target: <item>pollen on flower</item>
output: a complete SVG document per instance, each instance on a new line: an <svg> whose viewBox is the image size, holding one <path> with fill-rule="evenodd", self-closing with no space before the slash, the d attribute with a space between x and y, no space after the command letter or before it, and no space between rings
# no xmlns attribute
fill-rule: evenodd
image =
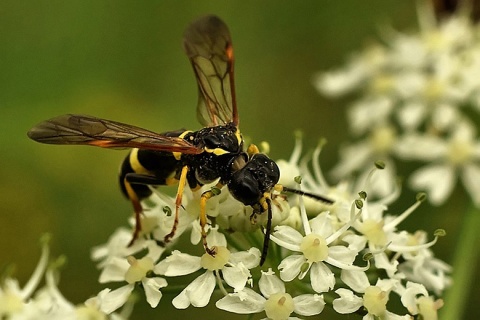
<svg viewBox="0 0 480 320"><path fill-rule="evenodd" d="M383 229L384 225L384 220L379 221L375 221L371 219L365 219L362 224L358 228L359 231L363 233L368 240L373 244L379 246L385 246L387 243L387 237Z"/></svg>
<svg viewBox="0 0 480 320"><path fill-rule="evenodd" d="M2 296L0 300L0 314L4 315L13 314L14 314L21 311L24 306L21 297L10 290L4 290L6 291L2 292Z"/></svg>
<svg viewBox="0 0 480 320"><path fill-rule="evenodd" d="M394 88L394 80L392 76L385 74L383 75L377 75L373 80L371 84L371 91L378 94L387 93L390 91Z"/></svg>
<svg viewBox="0 0 480 320"><path fill-rule="evenodd" d="M147 273L153 269L154 265L154 261L149 257L145 257L137 260L134 256L130 256L126 258L130 266L125 274L125 281L130 284L140 281L145 277Z"/></svg>
<svg viewBox="0 0 480 320"><path fill-rule="evenodd" d="M420 296L417 301L419 310L419 314L421 314L425 320L437 320L438 316L437 312L443 305L443 300L439 299L440 300L433 301L432 297Z"/></svg>
<svg viewBox="0 0 480 320"><path fill-rule="evenodd" d="M442 95L445 91L445 84L435 79L430 79L427 83L424 89L423 95L427 101L437 101L440 97L441 99Z"/></svg>
<svg viewBox="0 0 480 320"><path fill-rule="evenodd" d="M271 295L265 303L265 312L268 318L274 320L281 320L288 319L291 314L294 310L294 303L293 299L290 294L286 293L276 293Z"/></svg>
<svg viewBox="0 0 480 320"><path fill-rule="evenodd" d="M201 258L200 265L205 269L212 271L221 269L226 265L230 258L230 251L225 247L221 246L217 246L216 248L215 246L215 255L213 256L207 253L203 254Z"/></svg>
<svg viewBox="0 0 480 320"><path fill-rule="evenodd" d="M460 141L456 139L450 141L447 154L448 159L451 164L456 165L462 165L470 160L474 151L474 147L470 141Z"/></svg>
<svg viewBox="0 0 480 320"><path fill-rule="evenodd" d="M396 140L396 134L394 129L390 126L383 126L377 128L372 132L370 136L370 140L371 144L375 150L379 153L386 153L390 151Z"/></svg>
<svg viewBox="0 0 480 320"><path fill-rule="evenodd" d="M370 286L365 289L364 297L364 305L370 315L371 314L380 317L386 312L386 305L388 301L389 297L387 292L383 291L379 287L375 286Z"/></svg>
<svg viewBox="0 0 480 320"><path fill-rule="evenodd" d="M300 249L301 251L309 262L317 262L324 261L328 256L328 247L326 241L322 236L313 233L304 237L300 245Z"/></svg>

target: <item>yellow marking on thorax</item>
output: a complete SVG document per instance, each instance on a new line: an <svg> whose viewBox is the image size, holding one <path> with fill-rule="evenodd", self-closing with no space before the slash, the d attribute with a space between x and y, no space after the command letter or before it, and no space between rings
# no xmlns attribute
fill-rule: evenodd
<svg viewBox="0 0 480 320"><path fill-rule="evenodd" d="M229 151L219 148L212 149L206 148L205 147L205 151L209 153L212 153L218 156L230 153ZM238 143L238 146L240 146L243 141L243 139L241 135L240 130L237 128L235 135L237 139Z"/></svg>
<svg viewBox="0 0 480 320"><path fill-rule="evenodd" d="M150 171L143 167L139 161L138 158L138 153L139 149L135 148L133 148L129 156L129 161L132 168L135 173L142 174L150 174Z"/></svg>
<svg viewBox="0 0 480 320"><path fill-rule="evenodd" d="M238 142L239 147L243 141L243 138L240 132L239 128L238 127L235 134L236 135Z"/></svg>
<svg viewBox="0 0 480 320"><path fill-rule="evenodd" d="M181 159L182 153L180 152L172 152L172 153L175 158L175 159L179 161ZM179 134L179 138L182 138L183 139L187 134L193 132L191 131L188 130L184 131L180 136ZM194 141L189 141L189 142L193 142ZM192 139L193 140L193 137L191 137Z"/></svg>
<svg viewBox="0 0 480 320"><path fill-rule="evenodd" d="M230 152L223 149L219 148L212 149L206 148L205 147L205 151L211 153L212 153L218 156L229 153Z"/></svg>

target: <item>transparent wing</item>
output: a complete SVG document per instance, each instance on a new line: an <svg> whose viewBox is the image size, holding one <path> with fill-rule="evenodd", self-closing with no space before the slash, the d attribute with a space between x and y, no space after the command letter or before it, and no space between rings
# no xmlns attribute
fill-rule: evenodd
<svg viewBox="0 0 480 320"><path fill-rule="evenodd" d="M30 138L38 142L49 144L58 144L89 145L107 148L138 148L162 151L188 153L189 154L198 154L203 150L198 148L181 138L175 137L170 137L131 125L104 119L83 115L66 114L41 122L27 133Z"/></svg>
<svg viewBox="0 0 480 320"><path fill-rule="evenodd" d="M228 28L224 22L216 16L212 15L208 15L198 19L187 28L184 34L184 49L193 67L199 90L199 100L197 108L197 117L201 124L205 126L214 126L231 122L237 125L239 121L238 116L235 97L234 80L234 61L232 43Z"/></svg>

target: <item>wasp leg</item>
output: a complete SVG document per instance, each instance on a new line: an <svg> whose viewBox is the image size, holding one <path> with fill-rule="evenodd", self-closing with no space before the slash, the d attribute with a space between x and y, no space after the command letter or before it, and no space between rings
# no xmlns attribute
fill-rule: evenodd
<svg viewBox="0 0 480 320"><path fill-rule="evenodd" d="M250 158L252 155L260 153L259 148L254 144L250 144L248 148L247 149L247 153Z"/></svg>
<svg viewBox="0 0 480 320"><path fill-rule="evenodd" d="M200 203L200 212L199 217L201 229L201 233L203 245L206 252L211 255L214 256L216 252L215 247L209 248L207 242L207 233L205 229L207 222L206 205L208 200L213 197L219 194L218 192L214 192L212 187L212 190L205 191L201 196ZM224 186L221 182L217 183L215 187L216 189L220 189Z"/></svg>
<svg viewBox="0 0 480 320"><path fill-rule="evenodd" d="M209 190L204 192L201 196L200 203L200 213L199 217L201 228L201 233L203 244L204 247L206 252L211 255L214 256L216 252L214 246L213 248L209 248L207 242L207 234L205 230L205 227L207 223L206 209L206 205L208 200L209 199L216 195L213 191Z"/></svg>
<svg viewBox="0 0 480 320"><path fill-rule="evenodd" d="M133 245L134 241L138 238L142 228L141 225L141 214L143 213L143 209L140 202L140 197L132 186L132 184L151 185L157 185L162 184L162 181L157 178L153 176L142 174L133 173L129 173L125 175L123 183L128 197L132 203L134 209L135 215L135 226L132 238L128 246Z"/></svg>
<svg viewBox="0 0 480 320"><path fill-rule="evenodd" d="M140 203L140 200L131 185L128 181L127 176L124 179L124 184L128 197L132 203L134 209L135 215L135 226L132 238L128 245L129 247L132 246L135 241L138 237L141 230L141 221L140 217L143 211L143 209Z"/></svg>
<svg viewBox="0 0 480 320"><path fill-rule="evenodd" d="M260 263L261 267L264 263L267 257L269 247L270 237L272 222L273 215L272 214L272 208L270 195L266 195L261 199L260 200L260 204L263 210L263 211L267 211L267 224L265 228L265 233L263 246L261 258Z"/></svg>
<svg viewBox="0 0 480 320"><path fill-rule="evenodd" d="M165 179L161 180L158 178L154 176L143 174L132 173L128 173L125 177L127 181L131 184L150 185L161 185L165 184L164 181Z"/></svg>
<svg viewBox="0 0 480 320"><path fill-rule="evenodd" d="M182 204L182 199L185 185L187 180L188 166L184 166L182 169L179 180L179 184L176 196L175 207L175 215L173 225L170 233L165 236L164 238L164 242L166 243L170 242L173 237L174 237L179 221L179 209Z"/></svg>

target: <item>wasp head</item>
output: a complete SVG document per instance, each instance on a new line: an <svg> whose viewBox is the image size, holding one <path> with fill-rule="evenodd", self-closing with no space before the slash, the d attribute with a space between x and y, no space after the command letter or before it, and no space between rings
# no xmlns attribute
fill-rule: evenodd
<svg viewBox="0 0 480 320"><path fill-rule="evenodd" d="M252 155L247 162L238 161L235 165L239 169L232 173L232 177L228 184L229 189L234 198L246 205L253 205L258 204L264 193L270 191L278 181L280 176L280 172L276 163L265 155L260 153ZM238 167L240 162L243 166Z"/></svg>

